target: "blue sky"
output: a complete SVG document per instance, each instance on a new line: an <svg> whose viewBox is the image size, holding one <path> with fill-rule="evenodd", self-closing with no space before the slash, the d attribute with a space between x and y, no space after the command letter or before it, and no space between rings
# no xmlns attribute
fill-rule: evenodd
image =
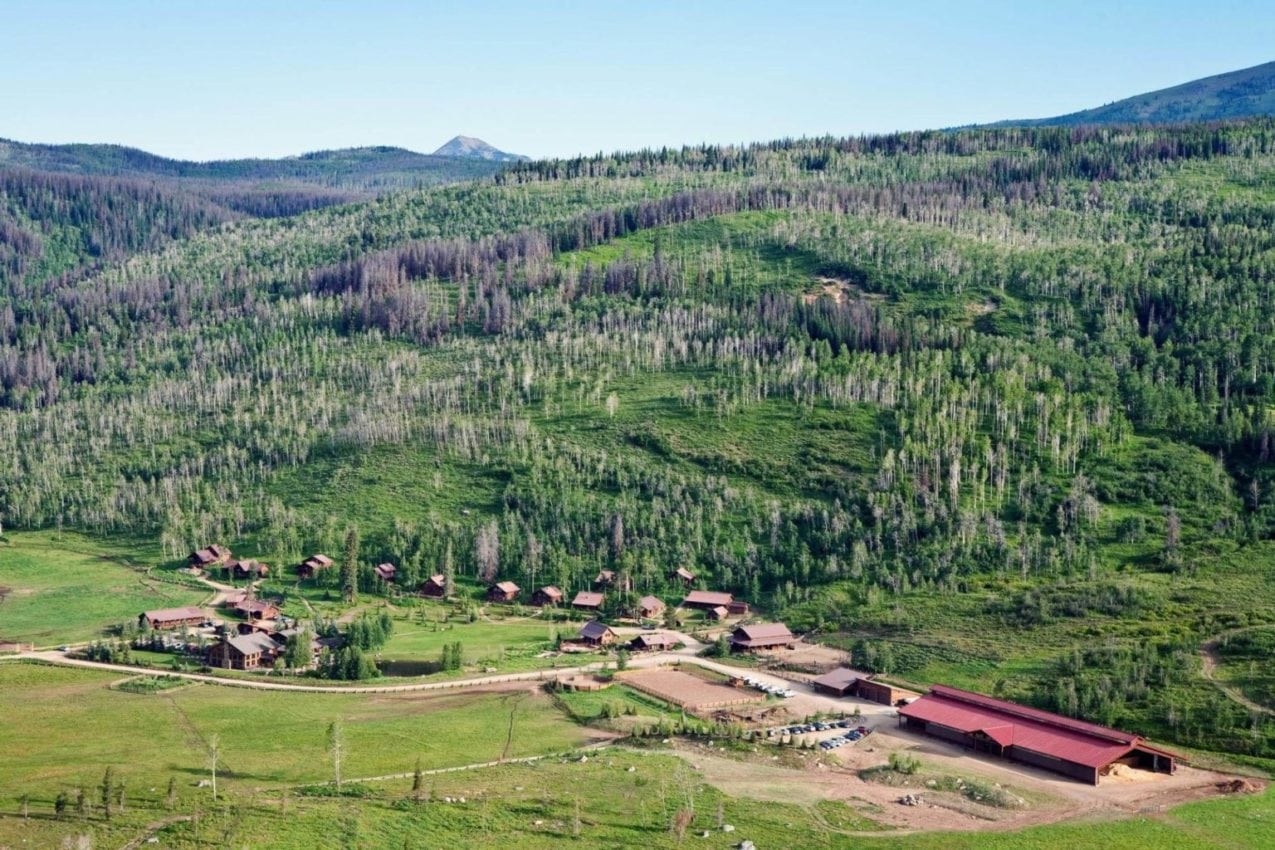
<svg viewBox="0 0 1275 850"><path fill-rule="evenodd" d="M1275 60L1275 0L1181 0L890 2L535 2L313 2L7 0L0 8L0 137L41 142L110 141L190 159L285 155L326 148L385 143L429 152L458 132L478 136L504 149L539 156L703 142L742 142L790 136L891 131L1063 113L1208 75Z"/></svg>

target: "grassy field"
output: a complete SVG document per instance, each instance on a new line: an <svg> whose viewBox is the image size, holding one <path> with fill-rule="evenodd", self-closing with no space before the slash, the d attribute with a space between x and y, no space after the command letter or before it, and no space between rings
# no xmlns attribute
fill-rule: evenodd
<svg viewBox="0 0 1275 850"><path fill-rule="evenodd" d="M347 753L343 770L348 778L411 771L418 756L426 769L567 750L584 740L581 729L562 715L547 695L526 692L372 695L259 692L202 685L154 694L131 694L106 688L121 675L5 662L0 665L0 755L0 798L13 799L23 793L48 797L60 790L97 782L108 765L140 784L163 785L174 775L184 787L206 775L206 747L213 736L220 736L222 778L231 790L322 781L332 777L324 737L329 724L339 719L345 726ZM511 712L514 718L513 734L505 750Z"/></svg>
<svg viewBox="0 0 1275 850"><path fill-rule="evenodd" d="M552 759L537 763L425 777L422 802L414 801L408 778L364 786L362 796L340 799L268 793L201 807L199 822L181 821L158 829L160 846L178 848L242 847L259 848L380 848L415 847L481 848L511 845L536 850L568 846L670 848L689 846L725 850L746 839L763 848L830 850L851 846L877 850L1126 850L1269 848L1269 824L1275 816L1275 797L1269 794L1186 805L1163 813L1126 820L1052 825L1016 832L942 833L866 836L860 832L880 830L870 815L844 804L825 801L813 806L755 801L728 796L706 783L686 761L664 755L610 749L585 761ZM94 846L114 846L147 834L142 825L162 823L166 810L143 797L128 814L108 824L97 818L86 823L0 818L0 840L19 846L25 838L40 846L56 846L64 835L90 834L100 839ZM679 807L694 813L681 842L668 828ZM731 833L720 830L719 822L736 827Z"/></svg>
<svg viewBox="0 0 1275 850"><path fill-rule="evenodd" d="M536 659L537 655L553 648L552 638L554 634L573 636L581 624L571 622L553 623L527 618L512 618L505 620L480 619L471 623L461 617L451 617L444 624L429 618L424 624L411 615L402 619L396 619L393 636L379 654L385 659L437 661L445 645L458 642L462 644L465 663L496 667L503 670L522 664L549 666L554 659ZM568 658L555 660L568 665L576 663Z"/></svg>
<svg viewBox="0 0 1275 850"><path fill-rule="evenodd" d="M148 576L144 568L159 561L159 553L134 543L111 543L67 533L33 532L8 534L9 543L0 543L0 587L11 588L0 604L0 640L31 642L41 645L90 640L101 636L105 628L135 619L142 610L195 604L208 597L209 591L178 582L175 572L157 570Z"/></svg>

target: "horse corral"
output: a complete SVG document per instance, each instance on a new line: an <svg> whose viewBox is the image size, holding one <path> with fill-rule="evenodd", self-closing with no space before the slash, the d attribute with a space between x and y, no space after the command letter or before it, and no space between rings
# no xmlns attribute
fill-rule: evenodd
<svg viewBox="0 0 1275 850"><path fill-rule="evenodd" d="M756 691L710 682L702 678L676 670L662 668L636 671L621 674L626 685L689 711L700 711L759 702L764 699L764 695Z"/></svg>

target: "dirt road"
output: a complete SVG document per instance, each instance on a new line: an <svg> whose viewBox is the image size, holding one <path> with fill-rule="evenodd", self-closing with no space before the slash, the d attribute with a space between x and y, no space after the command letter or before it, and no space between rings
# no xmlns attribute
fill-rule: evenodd
<svg viewBox="0 0 1275 850"><path fill-rule="evenodd" d="M1200 651L1202 662L1202 675L1217 687L1231 699L1253 712L1261 714L1275 714L1275 710L1255 702L1247 697L1236 688L1220 680L1215 673L1221 661L1216 650L1223 639L1248 630L1247 628L1238 628L1219 634L1202 645Z"/></svg>

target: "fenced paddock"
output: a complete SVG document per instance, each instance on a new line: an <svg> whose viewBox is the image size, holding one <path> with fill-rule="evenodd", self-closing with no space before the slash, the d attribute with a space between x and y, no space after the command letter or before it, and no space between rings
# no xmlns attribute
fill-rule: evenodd
<svg viewBox="0 0 1275 850"><path fill-rule="evenodd" d="M701 678L675 670L662 669L626 672L618 675L623 683L637 690L689 711L700 711L761 702L765 695L752 691L709 682Z"/></svg>

